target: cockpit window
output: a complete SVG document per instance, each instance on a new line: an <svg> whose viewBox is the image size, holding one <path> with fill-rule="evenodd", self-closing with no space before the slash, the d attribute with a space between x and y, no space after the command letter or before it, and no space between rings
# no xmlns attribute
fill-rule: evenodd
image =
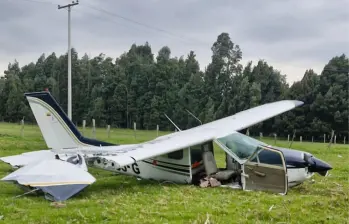
<svg viewBox="0 0 349 224"><path fill-rule="evenodd" d="M252 155L259 145L260 146L267 146L267 144L250 137L237 132L227 136L217 139L219 143L223 145L233 153L241 159L246 159Z"/></svg>

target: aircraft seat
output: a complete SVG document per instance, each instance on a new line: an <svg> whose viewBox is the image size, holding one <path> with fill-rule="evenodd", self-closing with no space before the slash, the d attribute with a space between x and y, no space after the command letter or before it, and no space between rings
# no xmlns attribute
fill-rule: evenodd
<svg viewBox="0 0 349 224"><path fill-rule="evenodd" d="M237 174L237 172L233 170L222 170L220 171L217 166L216 161L212 152L213 151L204 151L203 154L203 161L206 173L207 176L211 176L215 178L220 181L224 181L228 180L232 177Z"/></svg>
<svg viewBox="0 0 349 224"><path fill-rule="evenodd" d="M213 151L204 151L203 154L203 161L206 173L206 175L208 175L209 176L218 172L218 168L216 162L216 161L212 152Z"/></svg>

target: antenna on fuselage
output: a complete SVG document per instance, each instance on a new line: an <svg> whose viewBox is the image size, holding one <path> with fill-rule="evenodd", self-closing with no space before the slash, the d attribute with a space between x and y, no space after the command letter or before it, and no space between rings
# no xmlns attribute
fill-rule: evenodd
<svg viewBox="0 0 349 224"><path fill-rule="evenodd" d="M190 110L184 109L193 117L195 117L193 118L200 122L201 126L202 124L201 120L194 115L194 114L189 111ZM164 114L169 121L175 126L178 131L183 131L167 116L164 112Z"/></svg>
<svg viewBox="0 0 349 224"><path fill-rule="evenodd" d="M200 119L198 118L192 113L188 110L186 109L187 112L198 121L199 121L202 126L202 123Z"/></svg>
<svg viewBox="0 0 349 224"><path fill-rule="evenodd" d="M164 114L169 121L175 126L178 131L182 131L181 130L169 117L164 113Z"/></svg>

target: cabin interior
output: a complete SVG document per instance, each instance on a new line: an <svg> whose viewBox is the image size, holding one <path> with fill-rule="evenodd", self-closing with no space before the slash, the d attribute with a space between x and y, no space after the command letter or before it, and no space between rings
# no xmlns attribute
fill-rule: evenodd
<svg viewBox="0 0 349 224"><path fill-rule="evenodd" d="M226 153L225 154L225 167L218 167L213 147L213 142L211 141L200 145L195 146L190 148L191 155L192 171L192 183L199 186L203 179L208 179L211 177L219 181L221 185L234 185L240 188L241 186L241 165Z"/></svg>

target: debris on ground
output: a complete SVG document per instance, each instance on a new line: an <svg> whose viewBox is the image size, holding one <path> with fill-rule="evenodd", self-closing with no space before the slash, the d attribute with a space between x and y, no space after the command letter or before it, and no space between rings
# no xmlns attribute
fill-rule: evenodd
<svg viewBox="0 0 349 224"><path fill-rule="evenodd" d="M52 202L50 205L53 207L60 208L64 207L67 205L61 202Z"/></svg>
<svg viewBox="0 0 349 224"><path fill-rule="evenodd" d="M209 214L207 212L206 217L206 219L205 224L210 224L211 223L209 219Z"/></svg>
<svg viewBox="0 0 349 224"><path fill-rule="evenodd" d="M204 177L206 178L200 179L200 187L204 188L209 187L216 187L221 186L221 182L216 179L212 177L208 178L209 177Z"/></svg>
<svg viewBox="0 0 349 224"><path fill-rule="evenodd" d="M273 209L274 205L273 205L269 208L268 212L269 210L269 212Z"/></svg>
<svg viewBox="0 0 349 224"><path fill-rule="evenodd" d="M343 186L335 182L333 183L335 184L339 187L341 187Z"/></svg>
<svg viewBox="0 0 349 224"><path fill-rule="evenodd" d="M225 187L235 189L242 189L242 187L239 182L234 182L230 183L222 184L221 187Z"/></svg>

